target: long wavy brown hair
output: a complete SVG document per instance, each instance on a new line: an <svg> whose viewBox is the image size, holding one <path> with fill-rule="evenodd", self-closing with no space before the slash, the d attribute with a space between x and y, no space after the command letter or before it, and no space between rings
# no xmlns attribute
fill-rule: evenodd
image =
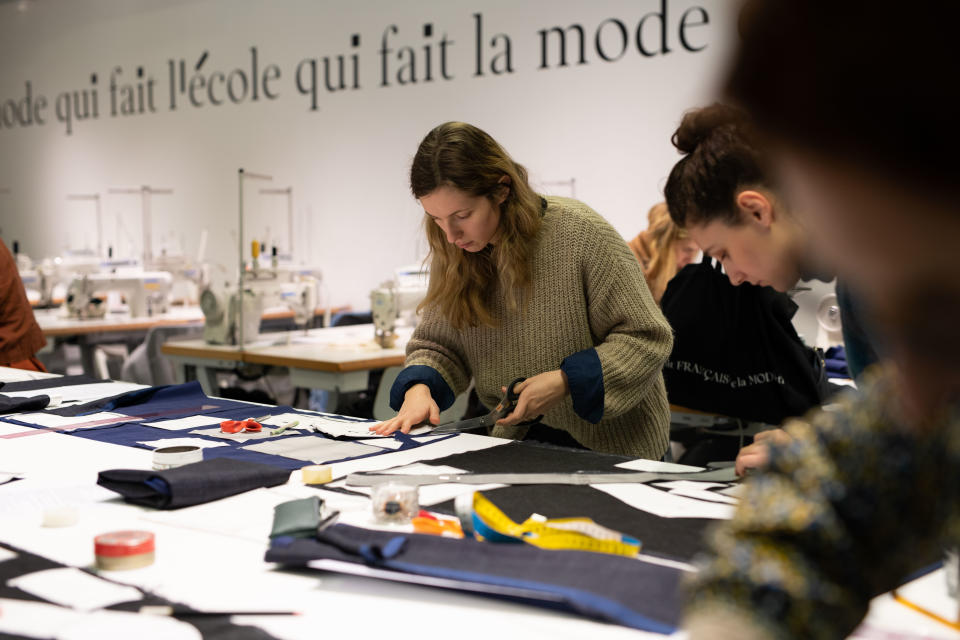
<svg viewBox="0 0 960 640"><path fill-rule="evenodd" d="M647 253L650 257L644 270L648 285L655 300L659 303L669 282L678 272L676 252L677 244L688 237L687 232L672 221L666 203L658 203L651 208L648 213L648 226L645 232L641 234L641 240L646 246Z"/></svg>
<svg viewBox="0 0 960 640"><path fill-rule="evenodd" d="M492 310L492 297L495 290L504 292L509 311L519 311L531 283L531 262L536 238L541 222L541 198L529 185L527 171L512 159L492 137L475 126L460 122L447 122L431 130L420 144L412 164L410 178L412 193L418 200L442 186L453 187L473 196L486 197L496 205L496 197L506 187L509 193L500 205L500 219L496 244L476 253L463 251L447 241L443 230L425 218L426 235L430 248L430 281L427 294L417 310L436 306L454 327L497 326L498 320Z"/></svg>

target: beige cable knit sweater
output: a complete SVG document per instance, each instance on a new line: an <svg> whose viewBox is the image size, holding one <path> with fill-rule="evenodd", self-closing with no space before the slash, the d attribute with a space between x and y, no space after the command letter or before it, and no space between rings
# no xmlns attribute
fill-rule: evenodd
<svg viewBox="0 0 960 640"><path fill-rule="evenodd" d="M542 423L569 432L577 441L592 450L659 459L668 447L669 409L661 370L672 348L672 331L652 298L637 260L622 238L607 221L583 203L567 198L549 197L533 259L532 286L522 312L509 314L502 292L494 292L494 314L501 321L498 327L475 327L459 331L449 325L436 308L426 310L407 348L406 366L425 365L437 370L456 395L464 392L473 376L480 401L489 408L498 404L502 387L517 377L528 377L559 368L564 358L582 350L596 348L603 374L603 415L595 425L576 415L570 396L545 414ZM524 427L495 427L493 436L521 439L526 431Z"/></svg>

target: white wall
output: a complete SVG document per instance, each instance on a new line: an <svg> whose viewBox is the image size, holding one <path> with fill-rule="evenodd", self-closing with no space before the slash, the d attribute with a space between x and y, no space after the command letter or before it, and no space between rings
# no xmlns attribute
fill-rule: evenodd
<svg viewBox="0 0 960 640"><path fill-rule="evenodd" d="M409 163L419 141L431 127L445 120L466 120L487 130L530 170L535 183L576 178L576 196L604 214L626 238L644 228L646 209L660 198L664 179L677 156L668 140L684 109L710 101L735 35L731 0L667 0L667 55L641 56L633 42L639 20L665 0L602 1L428 0L401 2L394 0L25 0L0 3L0 189L0 234L8 244L19 239L23 251L37 257L95 245L93 205L65 200L69 192L103 193L106 238L121 253L140 252L139 198L105 193L109 187L143 185L174 188L175 194L153 198L153 250L197 252L199 230L209 228L208 258L232 275L236 266L237 168L273 174L275 187L293 186L296 218L296 255L323 268L333 302L367 308L367 292L398 266L423 257L422 213L406 186ZM279 66L280 76L268 86L279 96L213 106L192 107L181 94L175 111L169 109L168 59L185 59L188 73L206 50L202 75L250 68L250 47L257 48L261 75L268 64ZM321 87L316 112L297 90L294 73L302 59L339 55L358 54L360 89L329 93ZM120 66L119 83L134 81L138 65L154 80L154 113L110 116L110 71ZM247 188L245 229L263 238L268 227L286 245L284 199L258 195L258 183ZM573 64L577 50L569 34L567 67L558 67L554 41L550 69L540 69L540 29L580 23L586 32L586 65ZM70 135L55 113L58 94L91 89L90 74L97 73L98 118L73 122ZM503 38L484 54L486 73L475 77L475 13L482 14L485 42L502 33L510 37L513 73L490 73L490 57L503 50ZM593 45L597 26L614 17L627 27L632 46L616 62L601 61ZM7 126L30 81L33 97L45 96L44 124ZM420 82L397 84L398 50L414 46ZM687 27L688 44L702 51L687 51L677 37L681 17L691 7L703 7L709 24ZM399 31L390 35L390 86L381 86L381 37L391 24ZM640 32L648 49L660 47L659 19L651 17ZM620 50L618 25L606 23L602 43L611 54ZM424 82L423 45L432 44L432 82ZM447 80L440 79L439 41L447 37ZM422 36L425 23L433 24L433 37ZM126 231L119 240L115 236L119 218ZM701 11L692 11L687 22L701 21ZM360 34L360 46L351 48L351 34Z"/></svg>

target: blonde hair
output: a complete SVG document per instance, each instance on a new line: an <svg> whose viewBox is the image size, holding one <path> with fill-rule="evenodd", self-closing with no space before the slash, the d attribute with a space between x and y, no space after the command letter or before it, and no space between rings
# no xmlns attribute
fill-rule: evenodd
<svg viewBox="0 0 960 640"><path fill-rule="evenodd" d="M415 198L422 198L442 186L450 186L473 196L486 197L497 207L497 196L507 189L507 196L499 205L500 215L496 245L475 253L463 251L447 241L443 230L425 218L426 235L429 244L430 278L427 295L417 309L436 306L456 329L477 326L497 326L498 321L492 310L492 294L499 286L511 311L519 311L531 282L531 264L535 241L541 222L541 197L530 187L526 170L514 161L494 139L479 128L460 122L447 122L431 130L420 144L412 163L410 177L411 189Z"/></svg>
<svg viewBox="0 0 960 640"><path fill-rule="evenodd" d="M676 274L678 270L676 252L677 244L688 237L687 232L675 224L671 218L666 203L661 202L653 206L648 213L648 227L641 235L641 240L644 244L647 253L650 257L644 269L645 276L654 299L659 303L669 282Z"/></svg>

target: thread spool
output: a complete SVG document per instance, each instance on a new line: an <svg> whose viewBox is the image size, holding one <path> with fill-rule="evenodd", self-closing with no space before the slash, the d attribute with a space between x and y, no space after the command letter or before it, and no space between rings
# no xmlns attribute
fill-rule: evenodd
<svg viewBox="0 0 960 640"><path fill-rule="evenodd" d="M171 469L188 464L203 461L203 453L200 447L192 445L179 445L177 446L164 447L154 450L152 462L154 470L162 470Z"/></svg>
<svg viewBox="0 0 960 640"><path fill-rule="evenodd" d="M105 533L95 537L94 541L96 564L99 569L112 571L117 570L126 570L139 568L153 564L155 557L155 538L153 532L133 530L123 530Z"/></svg>
<svg viewBox="0 0 960 640"><path fill-rule="evenodd" d="M301 468L302 481L306 484L324 484L332 481L332 468L328 465L309 465Z"/></svg>

